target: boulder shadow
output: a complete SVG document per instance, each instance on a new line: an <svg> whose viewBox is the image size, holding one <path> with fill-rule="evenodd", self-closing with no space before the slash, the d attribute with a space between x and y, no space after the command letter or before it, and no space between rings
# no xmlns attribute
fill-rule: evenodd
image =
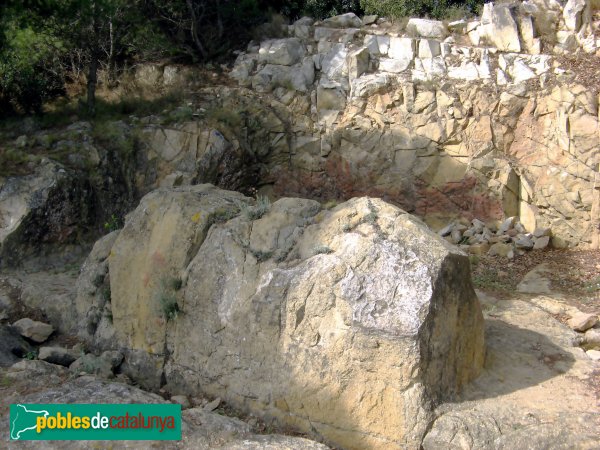
<svg viewBox="0 0 600 450"><path fill-rule="evenodd" d="M569 352L552 341L544 334L514 325L501 320L487 318L485 332L487 350L484 368L479 377L469 384L455 401L460 402L493 398L538 385L548 380L566 373L572 368L575 362L575 357Z"/></svg>

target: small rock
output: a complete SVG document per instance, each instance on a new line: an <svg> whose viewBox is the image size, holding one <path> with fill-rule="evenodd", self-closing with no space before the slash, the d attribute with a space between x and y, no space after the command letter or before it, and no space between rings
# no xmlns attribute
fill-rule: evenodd
<svg viewBox="0 0 600 450"><path fill-rule="evenodd" d="M574 315L568 322L569 326L576 331L583 332L593 327L598 321L598 316L594 314L583 313L581 312Z"/></svg>
<svg viewBox="0 0 600 450"><path fill-rule="evenodd" d="M582 346L587 349L591 349L600 350L600 329L595 328L591 328L586 331L583 339Z"/></svg>
<svg viewBox="0 0 600 450"><path fill-rule="evenodd" d="M366 25L370 25L376 22L379 17L376 15L367 15L362 18L362 24L366 26Z"/></svg>
<svg viewBox="0 0 600 450"><path fill-rule="evenodd" d="M520 235L515 242L516 247L520 249L531 249L534 247L534 243L532 239L529 236L525 235Z"/></svg>
<svg viewBox="0 0 600 450"><path fill-rule="evenodd" d="M502 223L498 229L498 230L497 234L501 234L505 233L513 227L516 220L516 217L513 216L508 218L504 221Z"/></svg>
<svg viewBox="0 0 600 450"><path fill-rule="evenodd" d="M550 236L550 228L536 228L533 233L533 235L534 237L539 238L545 236Z"/></svg>
<svg viewBox="0 0 600 450"><path fill-rule="evenodd" d="M46 346L39 349L38 359L51 363L67 367L74 362L77 358L73 351L60 347L50 347Z"/></svg>
<svg viewBox="0 0 600 450"><path fill-rule="evenodd" d="M550 236L543 236L536 239L533 249L536 250L540 250L546 248L549 244L550 240Z"/></svg>
<svg viewBox="0 0 600 450"><path fill-rule="evenodd" d="M213 411L218 408L219 404L220 406L221 401L220 397L217 397L216 399L209 403L205 405L203 409L208 412Z"/></svg>
<svg viewBox="0 0 600 450"><path fill-rule="evenodd" d="M37 343L41 343L47 340L54 330L55 329L51 325L41 322L35 321L29 318L24 318L13 323L13 327L24 337L28 338Z"/></svg>
<svg viewBox="0 0 600 450"><path fill-rule="evenodd" d="M551 284L552 272L547 264L540 264L527 273L516 287L518 292L533 294L547 294L551 293Z"/></svg>
<svg viewBox="0 0 600 450"><path fill-rule="evenodd" d="M468 250L470 254L478 255L480 256L486 254L489 250L490 246L486 243L481 243L479 244L471 245Z"/></svg>
<svg viewBox="0 0 600 450"><path fill-rule="evenodd" d="M588 350L586 353L589 358L595 361L600 361L600 351L596 350Z"/></svg>
<svg viewBox="0 0 600 450"><path fill-rule="evenodd" d="M525 233L526 231L523 225L519 222L517 222L516 224L515 222L514 229L519 233Z"/></svg>
<svg viewBox="0 0 600 450"><path fill-rule="evenodd" d="M182 407L182 409L187 409L191 407L190 401L189 400L187 396L183 395L175 395L171 397L171 402L176 404L180 404Z"/></svg>
<svg viewBox="0 0 600 450"><path fill-rule="evenodd" d="M454 223L451 223L447 225L438 232L439 235L443 237L450 235L455 225Z"/></svg>
<svg viewBox="0 0 600 450"><path fill-rule="evenodd" d="M512 246L513 245L500 242L497 242L490 247L488 254L491 256L496 256L496 255L504 257L508 257L508 254L512 252Z"/></svg>
<svg viewBox="0 0 600 450"><path fill-rule="evenodd" d="M485 226L485 223L477 219L473 219L472 223L473 229L474 229L476 233L481 233L483 230Z"/></svg>
<svg viewBox="0 0 600 450"><path fill-rule="evenodd" d="M462 234L459 230L455 229L451 232L452 243L457 244L461 241L462 238Z"/></svg>

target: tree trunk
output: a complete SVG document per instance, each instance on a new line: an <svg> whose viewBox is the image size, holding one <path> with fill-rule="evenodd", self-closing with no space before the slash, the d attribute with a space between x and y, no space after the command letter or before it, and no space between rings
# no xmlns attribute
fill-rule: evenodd
<svg viewBox="0 0 600 450"><path fill-rule="evenodd" d="M116 80L116 67L115 44L115 39L113 27L113 22L112 17L109 23L109 37L110 41L109 45L108 66L108 81L112 88Z"/></svg>
<svg viewBox="0 0 600 450"><path fill-rule="evenodd" d="M190 31L193 41L203 60L207 60L208 54L202 42L198 33L198 28L200 20L197 16L192 0L187 0L186 3L191 16Z"/></svg>
<svg viewBox="0 0 600 450"><path fill-rule="evenodd" d="M94 1L92 8L92 21L90 41L90 61L88 73L87 88L87 108L89 116L94 116L96 112L96 99L95 97L97 81L97 75L99 60L99 50L98 46L99 34L99 26L98 7L97 2Z"/></svg>

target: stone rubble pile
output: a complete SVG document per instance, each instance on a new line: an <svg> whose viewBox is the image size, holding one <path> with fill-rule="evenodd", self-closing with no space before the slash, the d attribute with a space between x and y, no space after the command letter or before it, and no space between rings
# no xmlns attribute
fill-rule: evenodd
<svg viewBox="0 0 600 450"><path fill-rule="evenodd" d="M439 231L438 234L449 242L458 246L470 254L479 255L488 254L492 256L499 256L511 259L518 255L523 255L526 251L544 249L550 245L551 233L550 228L538 228L528 233L517 217L509 217L498 226L493 222L486 223L478 219L474 219L470 222L466 220L454 221Z"/></svg>

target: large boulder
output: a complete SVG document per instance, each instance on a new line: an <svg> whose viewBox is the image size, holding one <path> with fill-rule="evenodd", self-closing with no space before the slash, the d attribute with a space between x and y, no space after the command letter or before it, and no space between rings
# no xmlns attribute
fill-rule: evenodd
<svg viewBox="0 0 600 450"><path fill-rule="evenodd" d="M114 328L124 346L163 360L162 376L171 392L193 393L199 391L219 397L239 409L270 418L283 425L318 436L335 445L347 448L418 448L438 399L456 392L479 373L484 359L483 322L480 308L470 282L468 257L432 233L418 219L378 199L356 198L325 212L312 200L283 198L271 205L206 185L185 188L161 189L146 196L130 216L110 252L109 265Z"/></svg>

